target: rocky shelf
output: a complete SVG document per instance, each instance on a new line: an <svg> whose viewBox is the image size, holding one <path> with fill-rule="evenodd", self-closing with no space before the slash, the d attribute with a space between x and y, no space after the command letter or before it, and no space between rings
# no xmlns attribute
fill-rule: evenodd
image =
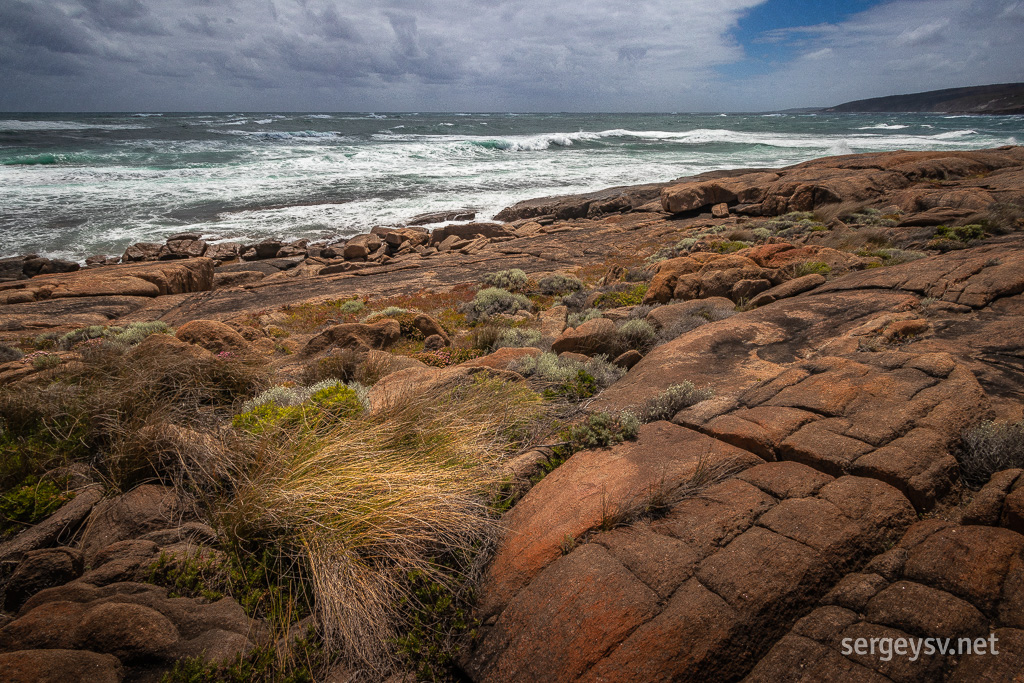
<svg viewBox="0 0 1024 683"><path fill-rule="evenodd" d="M581 361L604 354L624 371L585 408L619 415L687 381L710 396L641 426L633 439L555 459L550 447L535 447L508 464L522 496L501 518L502 535L476 591L477 630L453 665L470 681L512 681L1013 680L1024 667L1024 470L1004 467L982 482L965 482L959 455L964 433L985 420L1014 425L1024 414L1024 147L968 152L898 152L826 158L786 168L713 173L663 184L523 202L502 212L500 223L378 230L337 245L258 245L235 252L188 235L128 255L134 262L61 273L23 270L0 286L0 339L13 346L83 328L160 321L178 331L151 337L131 353L162 347L185 355L241 353L257 356L282 380L299 381L304 366L345 349L389 362L367 399L376 408L398 393L430 393L484 373L517 383L516 362L549 349ZM236 601L177 598L144 581L160 553L216 552L217 531L167 487L150 484L117 496L85 477L75 498L52 517L0 544L6 575L0 633L0 667L30 681L61 675L95 680L156 679L184 656L223 661L267 641L266 624L247 616ZM455 301L469 301L489 273L518 268L534 283L551 274L578 277L587 288L557 304L542 294L501 320L536 332L530 343L440 367L426 365L421 352L454 349L470 331L441 324ZM997 636L999 656L939 654L888 659L846 651L842 644L853 638L987 638ZM656 491L676 491L710 468L720 474L697 494L660 503L656 512L609 522L610 510L629 511ZM56 370L25 358L0 364L0 383L10 387L39 386ZM345 317L338 301L402 305L409 319ZM627 321L643 321L658 341L630 348L619 332ZM82 361L73 345L53 353L63 365ZM337 681L356 675L340 664Z"/></svg>

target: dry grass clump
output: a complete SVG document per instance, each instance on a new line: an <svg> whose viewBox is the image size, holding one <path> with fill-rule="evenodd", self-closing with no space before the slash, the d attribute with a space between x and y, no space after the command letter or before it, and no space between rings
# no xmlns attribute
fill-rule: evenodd
<svg viewBox="0 0 1024 683"><path fill-rule="evenodd" d="M222 521L231 536L266 541L300 564L315 597L314 610L326 642L363 670L382 676L394 668L398 656L395 646L411 613L422 607L409 579L412 574L449 587L460 579L438 557L478 556L496 532L488 501L504 480L503 457L519 449L544 411L538 396L521 385L483 378L449 390L445 395L415 395L390 403L384 408L332 424L329 429L315 433L294 428L287 439L251 439L249 457L232 473L232 492L223 509Z"/></svg>
<svg viewBox="0 0 1024 683"><path fill-rule="evenodd" d="M176 346L144 345L127 352L117 346L82 344L82 360L53 370L48 384L19 384L0 387L0 483L5 487L15 484L10 481L79 459L89 461L114 489L125 489L144 479L178 476L158 468L160 459L153 459L139 436L140 432L161 423L199 430L212 428L220 416L230 413L233 404L258 392L268 384L269 370L258 364L242 358L183 353Z"/></svg>
<svg viewBox="0 0 1024 683"><path fill-rule="evenodd" d="M1007 469L1024 467L1024 420L1013 423L998 423L990 421L985 421L963 432L961 449L957 455L961 477L968 486L979 488L985 484L995 472Z"/></svg>

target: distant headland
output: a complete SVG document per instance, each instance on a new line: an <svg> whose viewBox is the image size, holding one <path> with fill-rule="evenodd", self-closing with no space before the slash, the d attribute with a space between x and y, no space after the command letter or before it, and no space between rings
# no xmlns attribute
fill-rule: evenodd
<svg viewBox="0 0 1024 683"><path fill-rule="evenodd" d="M824 109L825 112L844 113L914 113L935 112L939 113L1001 115L1024 114L1024 83L1010 83L946 89L911 94L897 95L853 101Z"/></svg>

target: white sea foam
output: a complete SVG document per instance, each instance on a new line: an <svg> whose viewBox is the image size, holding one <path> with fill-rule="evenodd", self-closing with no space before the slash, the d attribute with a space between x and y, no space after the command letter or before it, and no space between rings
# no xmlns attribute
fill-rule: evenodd
<svg viewBox="0 0 1024 683"><path fill-rule="evenodd" d="M875 125L859 127L858 130L899 130L908 128L908 125L879 123Z"/></svg>
<svg viewBox="0 0 1024 683"><path fill-rule="evenodd" d="M11 120L0 120L0 131L33 131L86 130L90 129L105 130L122 130L145 129L146 126L134 124L96 124L83 122L65 121L33 121Z"/></svg>

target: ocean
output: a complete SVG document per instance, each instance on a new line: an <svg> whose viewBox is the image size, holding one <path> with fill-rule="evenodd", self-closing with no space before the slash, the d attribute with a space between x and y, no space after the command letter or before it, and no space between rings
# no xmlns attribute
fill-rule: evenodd
<svg viewBox="0 0 1024 683"><path fill-rule="evenodd" d="M176 232L200 232L210 241L254 241L265 238L336 240L381 226L401 224L418 213L471 208L482 221L517 201L540 196L584 192L611 186L665 181L714 169L783 166L823 156L870 151L976 149L1024 142L1024 117L849 114L672 114L284 113L280 114L130 113L122 114L0 114L0 257L32 253L81 261L93 254L119 255L130 243L163 240Z"/></svg>

